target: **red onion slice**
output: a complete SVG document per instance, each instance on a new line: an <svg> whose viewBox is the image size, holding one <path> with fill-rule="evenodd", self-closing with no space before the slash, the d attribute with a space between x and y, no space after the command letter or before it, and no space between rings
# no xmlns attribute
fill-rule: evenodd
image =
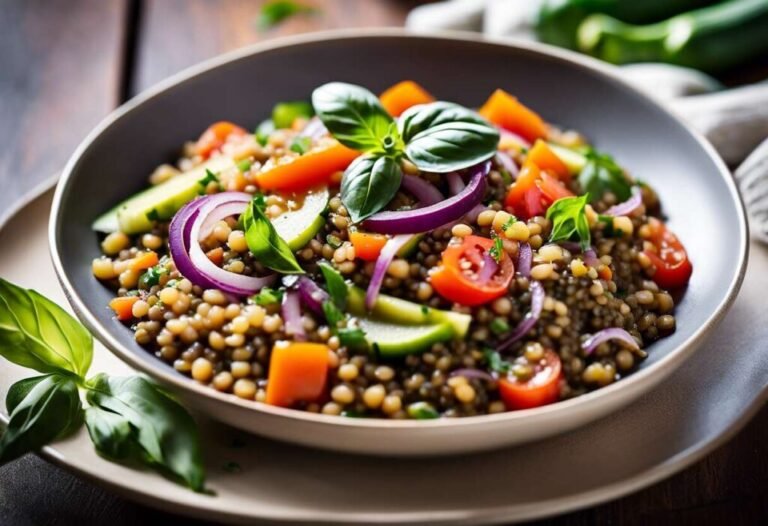
<svg viewBox="0 0 768 526"><path fill-rule="evenodd" d="M517 179L519 173L519 169L515 163L512 159L507 153L502 151L498 151L496 155L496 163L509 173L513 180Z"/></svg>
<svg viewBox="0 0 768 526"><path fill-rule="evenodd" d="M419 206L429 206L443 201L444 197L440 191L426 180L416 176L406 174L403 177L401 185L419 201Z"/></svg>
<svg viewBox="0 0 768 526"><path fill-rule="evenodd" d="M494 382L495 378L490 374L488 372L477 369L471 368L463 368L452 371L449 375L451 377L457 376L461 376L470 379L476 379L483 380L489 382Z"/></svg>
<svg viewBox="0 0 768 526"><path fill-rule="evenodd" d="M643 204L642 195L642 190L636 186L632 190L632 195L628 200L613 206L606 210L603 215L614 216L624 216L629 215L636 210L639 206Z"/></svg>
<svg viewBox="0 0 768 526"><path fill-rule="evenodd" d="M382 284L388 268L395 256L402 246L412 239L413 234L404 234L402 235L397 235L388 240L382 249L375 264L372 277L366 292L365 302L367 310L372 310L375 304Z"/></svg>
<svg viewBox="0 0 768 526"><path fill-rule="evenodd" d="M287 290L284 295L281 307L281 312L285 325L285 331L287 335L293 336L295 340L300 341L306 340L306 336L301 315L299 291L294 290Z"/></svg>
<svg viewBox="0 0 768 526"><path fill-rule="evenodd" d="M451 195L456 195L460 193L466 186L460 175L456 172L450 172L445 175Z"/></svg>
<svg viewBox="0 0 768 526"><path fill-rule="evenodd" d="M315 116L310 119L302 130L297 136L303 137L307 137L315 141L328 134L328 130L319 118Z"/></svg>
<svg viewBox="0 0 768 526"><path fill-rule="evenodd" d="M470 180L466 187L459 194L432 205L405 211L388 211L375 214L364 222L363 226L366 230L379 233L404 234L427 232L449 223L462 217L481 201L485 191L486 183L485 179L490 169L490 161L486 161L472 168Z"/></svg>
<svg viewBox="0 0 768 526"><path fill-rule="evenodd" d="M542 285L537 281L532 281L530 285L531 293L531 309L520 324L516 327L514 331L497 346L497 351L502 352L508 350L513 344L523 338L536 324L541 314L545 297L545 293Z"/></svg>
<svg viewBox="0 0 768 526"><path fill-rule="evenodd" d="M588 266L593 267L597 267L602 263L597 256L595 250L591 248L583 252L584 261Z"/></svg>
<svg viewBox="0 0 768 526"><path fill-rule="evenodd" d="M323 316L324 314L322 305L330 299L328 293L321 288L307 276L301 276L298 281L298 285L297 285L300 298L304 305L318 315Z"/></svg>
<svg viewBox="0 0 768 526"><path fill-rule="evenodd" d="M498 269L499 265L490 253L486 252L483 255L483 264L481 268L478 273L477 280L478 284L482 285L486 285L492 278Z"/></svg>
<svg viewBox="0 0 768 526"><path fill-rule="evenodd" d="M242 212L250 201L250 195L237 192L223 192L194 200L183 207L174 217L169 228L169 245L172 258L180 274L202 288L214 288L226 293L242 296L252 295L265 286L272 284L276 278L276 275L261 277L246 276L226 271L210 261L199 245L201 230L204 224L211 224L224 218ZM208 221L209 217L218 219Z"/></svg>
<svg viewBox="0 0 768 526"><path fill-rule="evenodd" d="M634 350L639 350L639 346L636 340L625 330L621 328L607 328L595 333L581 344L585 354L591 354L600 344L613 339L619 340L625 343Z"/></svg>
<svg viewBox="0 0 768 526"><path fill-rule="evenodd" d="M476 204L464 217L471 223L477 222L478 215L488 208L482 204Z"/></svg>
<svg viewBox="0 0 768 526"><path fill-rule="evenodd" d="M524 277L529 278L532 265L532 249L529 243L521 242L518 249L518 259L516 267L518 272Z"/></svg>

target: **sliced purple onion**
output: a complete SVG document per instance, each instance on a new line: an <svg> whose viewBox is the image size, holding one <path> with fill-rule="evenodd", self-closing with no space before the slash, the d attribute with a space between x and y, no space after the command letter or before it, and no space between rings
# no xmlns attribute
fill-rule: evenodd
<svg viewBox="0 0 768 526"><path fill-rule="evenodd" d="M643 204L642 193L641 189L635 185L632 190L632 195L628 200L613 206L604 212L604 215L613 216L625 216L630 214Z"/></svg>
<svg viewBox="0 0 768 526"><path fill-rule="evenodd" d="M388 268L398 251L409 241L413 238L413 234L403 234L395 236L388 240L382 249L376 261L371 279L366 292L365 302L367 310L372 310L375 304L382 284Z"/></svg>
<svg viewBox="0 0 768 526"><path fill-rule="evenodd" d="M372 232L394 234L410 234L430 231L456 220L462 217L481 201L485 191L486 183L485 179L490 169L490 161L486 161L472 168L470 180L465 189L458 194L435 204L419 208L402 211L388 211L377 213L366 220L363 224L364 229Z"/></svg>
<svg viewBox="0 0 768 526"><path fill-rule="evenodd" d="M472 208L465 216L466 220L472 223L476 222L479 215L481 213L487 209L487 207L479 203Z"/></svg>
<svg viewBox="0 0 768 526"><path fill-rule="evenodd" d="M639 350L639 346L636 340L625 330L621 328L607 328L595 333L581 344L585 354L590 354L601 344L607 341L616 339L625 343L631 348L635 350Z"/></svg>
<svg viewBox="0 0 768 526"><path fill-rule="evenodd" d="M482 285L486 285L492 278L498 269L499 265L493 257L489 252L484 252L483 257L483 264L481 268L478 273L477 280L478 284Z"/></svg>
<svg viewBox="0 0 768 526"><path fill-rule="evenodd" d="M403 176L401 185L419 201L419 206L427 206L436 204L444 200L444 197L440 191L430 183L422 178L407 174Z"/></svg>
<svg viewBox="0 0 768 526"><path fill-rule="evenodd" d="M494 382L495 378L490 374L488 372L473 368L463 368L452 371L449 375L451 377L460 376L464 377L468 379L478 379L490 382Z"/></svg>
<svg viewBox="0 0 768 526"><path fill-rule="evenodd" d="M505 170L509 173L513 180L517 179L519 173L519 169L516 164L512 159L507 153L502 151L498 151L495 158L498 165L499 165Z"/></svg>
<svg viewBox="0 0 768 526"><path fill-rule="evenodd" d="M455 172L450 172L445 175L451 195L456 195L460 193L466 186L459 173Z"/></svg>
<svg viewBox="0 0 768 526"><path fill-rule="evenodd" d="M316 314L322 316L324 313L322 305L330 299L328 293L317 285L316 283L306 276L301 276L298 281L298 290L302 303Z"/></svg>
<svg viewBox="0 0 768 526"><path fill-rule="evenodd" d="M306 340L306 335L303 324L300 306L300 296L298 291L294 290L287 290L284 295L281 307L281 312L285 325L285 331L287 335L292 336L295 340L300 341Z"/></svg>
<svg viewBox="0 0 768 526"><path fill-rule="evenodd" d="M506 129L502 127L498 127L499 132L501 137L505 137L506 138L511 139L518 143L525 148L530 149L531 143L527 140L521 136Z"/></svg>
<svg viewBox="0 0 768 526"><path fill-rule="evenodd" d="M516 327L514 331L497 346L497 351L502 352L508 350L513 344L523 338L536 324L541 314L545 297L544 289L540 282L536 281L532 281L530 285L531 293L531 309L520 324Z"/></svg>
<svg viewBox="0 0 768 526"><path fill-rule="evenodd" d="M532 249L529 243L521 242L518 249L517 271L524 277L529 278L532 265Z"/></svg>
<svg viewBox="0 0 768 526"><path fill-rule="evenodd" d="M584 261L588 266L593 267L598 267L601 263L597 256L595 251L592 247L587 250L583 252Z"/></svg>
<svg viewBox="0 0 768 526"><path fill-rule="evenodd" d="M276 275L261 277L246 276L226 271L210 261L199 245L199 241L203 225L213 223L231 215L240 214L251 200L250 194L235 192L224 192L199 198L182 207L173 218L169 227L169 245L171 256L179 273L194 284L206 289L218 289L225 293L240 296L252 295L275 281Z"/></svg>

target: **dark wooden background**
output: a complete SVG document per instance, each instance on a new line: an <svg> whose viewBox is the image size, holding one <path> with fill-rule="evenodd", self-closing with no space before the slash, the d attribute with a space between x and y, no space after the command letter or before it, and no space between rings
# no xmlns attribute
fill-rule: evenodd
<svg viewBox="0 0 768 526"><path fill-rule="evenodd" d="M402 25L406 13L419 2L402 0L306 0L321 9L319 15L291 19L277 29L260 34L255 23L262 2L245 0L0 0L0 216L23 194L58 171L87 132L112 109L135 94L183 68L217 54L264 38L329 28ZM610 503L543 522L556 525L679 523L714 524L753 524L768 518L768 409L764 409L736 438L693 467L653 487ZM163 520L166 524L194 524L188 520L172 517L127 501L51 465L31 454L0 469L0 526L63 524L124 526Z"/></svg>

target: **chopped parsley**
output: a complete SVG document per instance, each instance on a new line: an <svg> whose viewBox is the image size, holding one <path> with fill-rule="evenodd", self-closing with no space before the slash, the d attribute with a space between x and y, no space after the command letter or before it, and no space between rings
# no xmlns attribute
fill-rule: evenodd
<svg viewBox="0 0 768 526"><path fill-rule="evenodd" d="M146 272L143 273L140 279L140 284L148 288L158 284L161 276L167 274L168 270L163 263L159 263L159 264L149 268Z"/></svg>
<svg viewBox="0 0 768 526"><path fill-rule="evenodd" d="M505 319L499 318L494 318L491 322L489 326L490 330L496 335L501 335L507 333L510 329L509 325Z"/></svg>
<svg viewBox="0 0 768 526"><path fill-rule="evenodd" d="M281 303L284 293L284 291L280 289L273 289L269 287L263 287L260 292L252 297L252 299L257 305L266 306Z"/></svg>
<svg viewBox="0 0 768 526"><path fill-rule="evenodd" d="M300 154L301 155L305 154L310 149L312 145L312 140L308 137L297 137L292 140L289 149L292 151Z"/></svg>
<svg viewBox="0 0 768 526"><path fill-rule="evenodd" d="M512 368L512 364L501 357L500 353L496 351L489 348L485 348L483 352L485 358L489 368L493 371L500 373L506 373Z"/></svg>
<svg viewBox="0 0 768 526"><path fill-rule="evenodd" d="M499 237L495 237L493 246L489 249L489 253L494 260L498 263L500 262L502 257L503 251L503 240Z"/></svg>
<svg viewBox="0 0 768 526"><path fill-rule="evenodd" d="M502 226L500 230L505 231L518 221L518 219L513 215L511 215L509 219Z"/></svg>
<svg viewBox="0 0 768 526"><path fill-rule="evenodd" d="M206 169L206 175L197 182L202 186L203 190L210 184L208 183L214 182L218 183L219 181L217 174L215 174L208 169Z"/></svg>
<svg viewBox="0 0 768 526"><path fill-rule="evenodd" d="M251 160L247 159L243 159L243 160L238 161L237 166L238 170L242 173L244 173L251 169L252 164L253 164Z"/></svg>

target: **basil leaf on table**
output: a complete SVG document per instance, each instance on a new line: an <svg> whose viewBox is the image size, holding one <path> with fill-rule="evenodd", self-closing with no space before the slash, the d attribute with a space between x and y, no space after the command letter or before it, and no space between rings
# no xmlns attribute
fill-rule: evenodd
<svg viewBox="0 0 768 526"><path fill-rule="evenodd" d="M456 104L442 101L412 107L404 112L399 121L398 127L405 146L406 155L420 170L439 173L445 173L466 168L486 160L495 155L499 139L499 131L476 113Z"/></svg>
<svg viewBox="0 0 768 526"><path fill-rule="evenodd" d="M36 370L43 373L65 372L84 377L92 361L92 336L80 323L60 307L35 291L23 289L0 278L0 355L18 365Z"/></svg>
<svg viewBox="0 0 768 526"><path fill-rule="evenodd" d="M312 95L312 104L318 116L333 136L341 143L353 149L369 153L396 154L402 151L402 143L394 120L385 110L376 96L366 89L355 85L339 82L332 82L315 89Z"/></svg>
<svg viewBox="0 0 768 526"><path fill-rule="evenodd" d="M343 310L346 308L348 296L348 288L344 279L340 273L327 262L320 262L318 265L322 273L325 280L329 295L335 306L339 309Z"/></svg>
<svg viewBox="0 0 768 526"><path fill-rule="evenodd" d="M110 377L100 374L88 381L87 401L93 406L123 418L130 426L130 436L125 427L117 418L94 411L88 415L88 430L99 451L103 454L117 458L121 455L131 455L132 440L141 448L144 461L161 470L170 472L182 480L194 491L203 491L205 477L199 440L195 423L189 413L179 404L142 377Z"/></svg>
<svg viewBox="0 0 768 526"><path fill-rule="evenodd" d="M391 157L378 157L368 155L356 158L343 175L341 185L341 192L342 200L350 215L353 222L357 223L376 213L381 210L390 202L397 192L400 186L402 178L402 171L399 163Z"/></svg>
<svg viewBox="0 0 768 526"><path fill-rule="evenodd" d="M129 421L121 415L92 405L85 410L85 424L92 442L99 454L110 460L123 461L133 460L139 462L143 457L143 450Z"/></svg>
<svg viewBox="0 0 768 526"><path fill-rule="evenodd" d="M574 236L578 237L582 250L586 250L590 248L591 240L591 234L585 208L589 198L589 193L581 196L567 197L559 199L552 204L547 211L546 217L552 221L552 230L549 241L553 242L569 240Z"/></svg>
<svg viewBox="0 0 768 526"><path fill-rule="evenodd" d="M246 242L250 251L261 264L273 270L286 274L304 273L288 245L279 235L271 222L264 212L263 196L256 196L249 204L240 218L244 226Z"/></svg>
<svg viewBox="0 0 768 526"><path fill-rule="evenodd" d="M10 461L30 451L35 451L52 441L71 432L81 424L83 411L76 382L70 375L50 374L23 380L12 385L7 396L6 403L9 414L9 420L6 430L0 438L0 464Z"/></svg>
<svg viewBox="0 0 768 526"><path fill-rule="evenodd" d="M586 152L587 163L578 176L578 180L584 192L588 192L594 201L598 200L608 191L612 192L620 203L630 198L632 191L632 187L623 170L610 155L600 153L594 150Z"/></svg>

